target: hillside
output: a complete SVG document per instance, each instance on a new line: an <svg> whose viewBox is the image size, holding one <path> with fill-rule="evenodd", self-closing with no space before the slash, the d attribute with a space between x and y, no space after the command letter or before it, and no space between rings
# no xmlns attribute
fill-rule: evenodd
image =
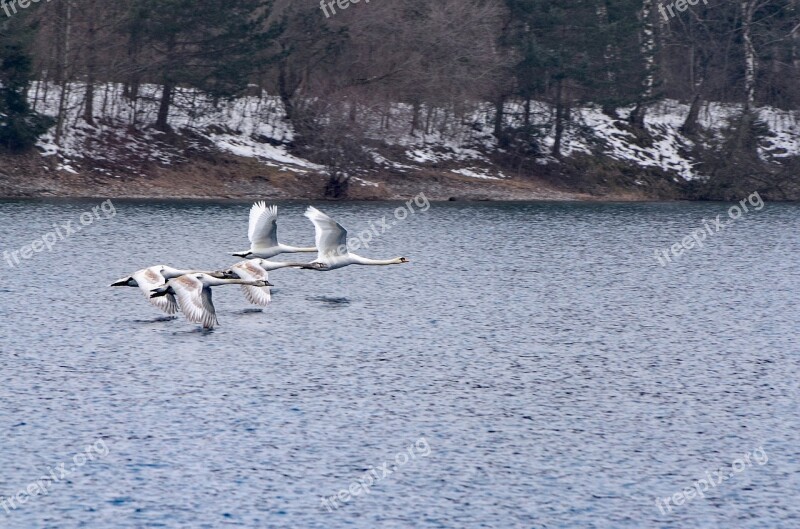
<svg viewBox="0 0 800 529"><path fill-rule="evenodd" d="M347 166L332 168L321 163L315 152L297 153L294 130L279 98L254 88L249 96L215 101L196 89L177 90L169 120L170 133L152 128L158 109L159 85L144 85L135 104L124 97L122 84L106 84L94 90L95 119L91 125L83 119L84 84L71 83L65 96L66 117L58 139L55 124L39 141L34 152L23 155L5 155L0 166L0 195L8 197L70 196L75 197L104 196L139 198L323 198L332 175L347 182L345 197L356 199L394 199L425 192L432 200L463 199L514 200L537 199L629 200L634 199L691 198L692 190L709 179L707 158L724 140L724 126L742 112L736 105L708 104L698 116L704 134L690 138L680 131L690 107L669 99L650 106L643 135L620 117L614 118L591 106L574 110L561 142L563 155L559 160L547 154L554 140L550 105L534 104L528 128L537 129L537 142L506 141L502 147L493 133L494 108L490 105L477 106L460 118L432 116L422 130L410 134L407 124L411 108L401 104L392 105L393 120L361 118L371 124L362 134L360 149L369 156L348 160ZM764 107L756 112L766 129L758 143L758 157L765 171L786 166L787 161L800 153L799 113ZM34 82L29 98L37 103L36 111L49 116L57 116L60 100L59 89ZM504 118L507 131L524 127L522 105L507 104ZM791 186L787 198L797 198Z"/></svg>

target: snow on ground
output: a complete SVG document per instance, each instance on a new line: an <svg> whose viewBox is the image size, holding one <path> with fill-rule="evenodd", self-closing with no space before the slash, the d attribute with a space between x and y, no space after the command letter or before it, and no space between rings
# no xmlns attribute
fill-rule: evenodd
<svg viewBox="0 0 800 529"><path fill-rule="evenodd" d="M647 113L646 126L651 141L643 141L636 137L625 120L606 115L597 107L591 105L573 110L571 123L567 124L562 141L562 153L567 156L579 153L590 155L601 154L646 168L659 168L668 173L690 180L704 177L696 168L696 162L690 158L694 142L679 132L689 112L689 105L672 100L666 100L650 106ZM417 130L412 134L408 129L412 108L407 105L394 105L393 111L395 127L376 129L374 137L392 145L405 147L404 159L419 164L432 164L460 162L465 166L454 171L462 175L475 177L468 162L490 163L486 154L498 149L496 140L492 134L494 115L493 106L487 103L476 107L467 117L463 118L460 127L441 127L449 133L446 137L434 125L427 133ZM762 108L757 111L760 119L768 125L773 135L762 142L760 153L764 160L800 155L800 112L785 111L771 108ZM555 111L551 105L532 101L530 125L541 132L539 141L542 152L549 152L556 140L553 122ZM729 121L741 113L741 106L708 102L704 107L699 119L701 125L717 137ZM523 127L523 109L521 103L508 103L505 109L505 126L514 129ZM543 164L559 162L554 158L544 155L536 161ZM390 168L399 162L382 158L378 162ZM625 116L632 110L628 108L618 110L618 116ZM480 177L492 176L482 173Z"/></svg>
<svg viewBox="0 0 800 529"><path fill-rule="evenodd" d="M496 176L491 175L487 169L477 168L464 168L462 169L452 170L451 172L465 176L473 178L492 180L499 180L507 177L502 172L498 172Z"/></svg>
<svg viewBox="0 0 800 529"><path fill-rule="evenodd" d="M65 96L67 115L61 138L56 142L56 126L41 137L38 146L45 156L59 155L65 168L86 158L137 172L131 160L148 161L166 165L184 161L183 157L161 139L162 133L147 126L155 122L157 116L160 87L155 85L140 86L140 97L135 107L123 95L123 85L110 84L96 89L94 101L96 117L94 127L82 120L85 86L77 83L70 85ZM286 121L278 98L264 94L216 102L196 90L178 90L170 114L169 124L175 130L192 133L198 140L188 136L191 148L203 149L202 140L208 141L219 150L240 156L258 159L266 164L301 173L323 170L323 167L289 154L287 146L294 136L291 127ZM60 89L43 84L31 87L30 95L37 111L53 116L58 114Z"/></svg>
<svg viewBox="0 0 800 529"><path fill-rule="evenodd" d="M350 180L357 183L362 186L371 187L379 187L380 184L356 177L352 176L351 175Z"/></svg>
<svg viewBox="0 0 800 529"><path fill-rule="evenodd" d="M580 119L604 145L605 152L614 158L631 162L643 167L656 167L677 174L687 180L696 177L692 162L683 155L691 146L691 142L678 133L676 129L660 120L659 116L653 112L655 118L647 122L646 126L653 139L652 145L648 147L639 146L635 135L625 128L619 119L615 119L605 114L598 108L589 107L580 110ZM588 146L580 138L570 134L569 146L572 151L589 152Z"/></svg>
<svg viewBox="0 0 800 529"><path fill-rule="evenodd" d="M785 111L769 108L761 108L758 112L760 119L766 123L770 130L775 135L771 138L767 138L761 148L761 153L764 158L783 158L800 154L800 112L793 112Z"/></svg>
<svg viewBox="0 0 800 529"><path fill-rule="evenodd" d="M157 117L160 89L158 85L142 85L135 107L123 94L122 84L108 84L95 89L95 122L92 126L82 120L85 85L75 83L69 85L64 98L67 114L61 137L56 141L55 126L39 140L38 146L44 156L57 156L60 170L80 172L91 159L92 169L114 176L118 167L137 174L143 160L167 166L185 161L185 152L165 143L162 134L151 127ZM400 173L445 163L448 170L466 177L490 180L507 177L491 168L490 154L499 148L493 134L494 108L489 103L476 105L457 119L440 110L423 108L418 110L419 124L412 133L409 127L413 110L410 105L396 104L391 107L391 124L376 115L367 115L369 139L401 155L394 160L378 148L370 148L370 154L377 165ZM280 99L251 86L252 94L232 100L214 100L197 90L181 89L177 91L169 122L173 129L183 132L189 149L202 150L210 145L224 152L255 159L267 165L300 173L324 172L325 168L290 153L288 146L294 137L292 127L285 117ZM624 119L608 116L595 106L574 109L562 141L562 154L601 154L648 168L658 168L687 180L702 177L690 155L693 143L679 132L689 110L688 105L666 99L648 108L646 126L650 137L648 142L637 138ZM760 154L767 161L800 154L800 113L762 107L757 114L769 127L772 134L761 143ZM736 105L708 103L698 118L703 127L717 135L742 109ZM554 144L553 107L544 103L532 102L530 124L542 133L539 142L542 151L547 152ZM60 89L37 82L31 87L30 96L37 111L53 116L57 115L60 101ZM523 126L522 104L510 102L506 108L505 125L513 129ZM554 158L543 156L536 160L541 163L559 163ZM378 185L373 182L356 179L360 185ZM618 116L624 116L631 109L619 109Z"/></svg>

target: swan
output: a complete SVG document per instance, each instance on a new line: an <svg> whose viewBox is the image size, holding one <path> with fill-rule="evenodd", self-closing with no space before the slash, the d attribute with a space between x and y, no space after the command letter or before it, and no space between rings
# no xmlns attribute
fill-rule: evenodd
<svg viewBox="0 0 800 529"><path fill-rule="evenodd" d="M322 271L328 271L354 264L359 265L374 265L379 266L407 263L410 261L404 257L400 257L384 260L369 259L355 254L347 250L347 231L339 223L310 205L304 215L311 220L315 227L316 245L318 249L317 258L312 262L302 266L301 268Z"/></svg>
<svg viewBox="0 0 800 529"><path fill-rule="evenodd" d="M317 248L307 247L297 247L281 244L277 241L277 206L268 206L262 201L254 204L251 208L249 219L248 237L251 243L250 249L231 254L236 257L249 258L262 258L267 259L282 253L305 252L316 252Z"/></svg>
<svg viewBox="0 0 800 529"><path fill-rule="evenodd" d="M152 290L150 296L153 300L171 295L176 299L178 305L188 321L202 325L204 329L212 329L218 322L212 299L211 287L232 284L247 285L255 287L268 287L273 285L266 280L251 280L228 278L217 278L205 273L184 275L171 279L164 285Z"/></svg>
<svg viewBox="0 0 800 529"><path fill-rule="evenodd" d="M198 270L182 270L163 265L157 265L139 270L129 276L116 281L109 286L114 287L137 287L141 289L152 305L161 310L167 314L172 315L178 312L178 306L173 295L167 295L157 298L152 298L150 295L152 289L165 285L168 280L187 274L204 273L216 278L235 277L221 272L206 272Z"/></svg>
<svg viewBox="0 0 800 529"><path fill-rule="evenodd" d="M232 265L230 269L223 271L226 275L252 281L257 280L268 280L268 272L282 268L293 267L300 268L306 266L308 263L292 263L286 262L268 261L264 259L250 259ZM247 300L254 305L267 306L271 300L270 287L258 287L247 285L242 285L241 287Z"/></svg>

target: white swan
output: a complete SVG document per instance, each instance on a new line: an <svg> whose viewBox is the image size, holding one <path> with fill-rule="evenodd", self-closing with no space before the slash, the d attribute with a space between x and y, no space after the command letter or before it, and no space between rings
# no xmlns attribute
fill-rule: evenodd
<svg viewBox="0 0 800 529"><path fill-rule="evenodd" d="M178 306L173 295L167 295L157 298L152 298L150 295L152 290L160 286L165 285L168 280L187 274L200 273L205 273L218 278L235 277L231 275L226 275L222 272L206 272L198 270L182 270L163 265L156 265L136 271L129 276L114 282L110 286L114 287L123 286L140 288L153 305L167 314L172 315L178 312Z"/></svg>
<svg viewBox="0 0 800 529"><path fill-rule="evenodd" d="M248 285L256 287L268 287L273 285L265 280L252 281L241 279L222 279L213 277L208 274L201 273L185 275L171 279L164 285L153 290L151 294L152 299L174 295L178 305L188 321L202 325L204 329L212 329L218 322L212 299L211 287L232 284Z"/></svg>
<svg viewBox="0 0 800 529"><path fill-rule="evenodd" d="M268 272L282 268L293 267L304 267L308 263L296 263L269 261L262 259L250 259L232 265L230 269L224 271L225 274L230 276L252 281L259 280L269 280ZM258 287L247 285L242 285L241 287L247 300L254 305L267 306L271 300L270 287Z"/></svg>
<svg viewBox="0 0 800 529"><path fill-rule="evenodd" d="M410 262L404 256L385 260L377 260L365 258L347 251L347 231L338 223L314 207L309 206L304 215L311 220L315 227L316 243L318 250L318 256L312 263L302 266L302 268L323 271L333 270L354 264L359 265L387 265L400 264Z"/></svg>
<svg viewBox="0 0 800 529"><path fill-rule="evenodd" d="M249 219L248 237L251 243L250 249L232 254L233 256L247 258L262 258L267 259L282 253L303 252L316 252L317 248L307 247L296 247L278 243L277 235L277 206L266 206L265 202L261 201L254 204L251 208Z"/></svg>

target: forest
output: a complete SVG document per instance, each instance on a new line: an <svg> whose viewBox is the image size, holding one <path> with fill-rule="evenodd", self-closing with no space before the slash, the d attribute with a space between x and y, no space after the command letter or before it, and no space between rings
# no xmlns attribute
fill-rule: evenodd
<svg viewBox="0 0 800 529"><path fill-rule="evenodd" d="M170 135L188 135L172 119L178 112L203 113L195 98L202 96L211 108L245 97L270 97L280 104L280 119L292 129L290 137L261 139L326 169L329 196L343 196L355 170L375 163L378 142L383 156L398 146L385 140L398 131L410 139L435 134L446 140L479 131L486 160L514 177L538 176L558 185L591 191L600 184L625 186L649 178L651 196L726 198L758 190L770 198L798 198L797 177L799 166L797 110L800 105L800 0L573 0L568 2L551 0L302 0L51 0L46 1L4 0L0 16L0 140L6 158L31 151L46 133L57 150L72 132L101 126L112 108L125 107L114 115L117 127L158 132L166 143ZM605 155L597 129L580 118L588 107L610 120L632 149L659 152L658 121L664 101L682 105L675 131L681 156L692 162L685 173ZM777 132L764 120L764 109L788 118L792 123ZM571 148L570 137L587 137L585 149ZM84 134L81 141L99 141L97 135Z"/></svg>

